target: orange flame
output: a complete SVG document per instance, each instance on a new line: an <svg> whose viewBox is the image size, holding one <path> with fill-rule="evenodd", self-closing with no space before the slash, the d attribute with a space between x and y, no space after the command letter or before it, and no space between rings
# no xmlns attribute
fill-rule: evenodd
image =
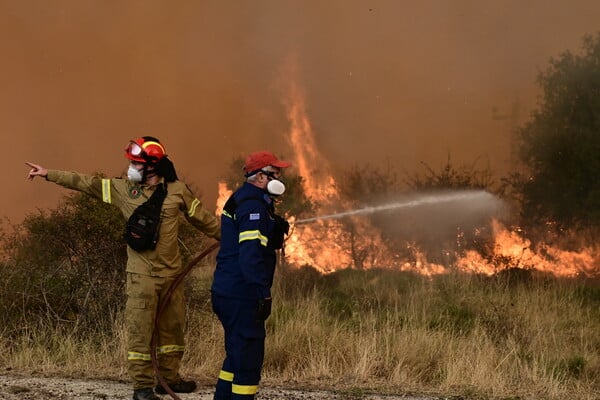
<svg viewBox="0 0 600 400"><path fill-rule="evenodd" d="M219 182L218 185L218 197L216 203L216 209L215 213L218 218L222 214L223 208L226 202L231 195L232 194L232 190L228 189L227 184L224 182Z"/></svg>
<svg viewBox="0 0 600 400"><path fill-rule="evenodd" d="M292 80L290 83L289 96L286 102L288 120L290 124L289 139L294 151L295 165L299 171L299 175L304 178L304 190L314 201L323 202L329 202L335 199L340 199L335 188L335 182L334 177L323 172L330 170L327 160L322 157L317 148L311 125L307 116L303 92ZM318 169L313 169L318 165Z"/></svg>
<svg viewBox="0 0 600 400"><path fill-rule="evenodd" d="M293 265L310 265L323 272L329 272L339 268L357 267L356 263L359 258L362 267L370 267L381 264L389 252L378 232L363 219L351 218L352 230L345 229L343 221L317 221L309 225L295 225L286 243L286 261ZM315 138L307 115L303 92L294 81L290 79L288 97L285 103L290 124L289 139L294 153L294 163L303 179L303 191L315 204L318 212L325 206L337 205L342 208L348 208L339 195L334 177L327 173L330 165L317 149ZM364 253L368 246L370 257L362 259L358 252Z"/></svg>
<svg viewBox="0 0 600 400"><path fill-rule="evenodd" d="M475 251L468 251L456 264L458 269L465 272L472 272L492 275L504 269L513 268L530 269L550 273L559 277L573 277L580 276L591 277L599 275L599 263L592 248L585 248L580 252L567 251L552 247L544 243L539 245L537 249L533 249L530 240L521 237L517 232L508 230L499 222L494 220L492 224L494 235L494 249L493 256L488 260Z"/></svg>
<svg viewBox="0 0 600 400"><path fill-rule="evenodd" d="M292 229L286 241L285 262L294 266L308 265L325 273L349 267L369 268L374 267L386 267L415 272L428 276L456 271L492 275L509 268L533 269L554 274L559 277L600 276L600 258L597 248L586 248L580 252L565 251L543 244L534 249L530 241L524 238L516 231L510 231L498 221L492 221L492 228L494 244L491 254L483 255L473 250L452 254L456 260L455 265L449 266L428 262L426 255L416 246L408 246L412 260L402 259L383 239L380 232L364 218L354 217L344 220L319 220L309 224L293 225L294 217L290 217ZM317 216L326 207L336 206L343 210L351 208L341 198L336 188L335 179L328 172L330 166L318 150L306 109L303 92L293 80L288 80L288 96L285 103L290 127L288 137L293 151L294 165L302 178L304 193L315 203ZM224 204L231 192L224 183L219 183L219 197L217 203L217 213L220 214Z"/></svg>

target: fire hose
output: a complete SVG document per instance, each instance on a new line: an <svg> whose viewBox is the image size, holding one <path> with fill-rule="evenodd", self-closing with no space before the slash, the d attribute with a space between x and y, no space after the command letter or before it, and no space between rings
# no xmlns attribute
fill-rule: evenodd
<svg viewBox="0 0 600 400"><path fill-rule="evenodd" d="M159 371L159 367L156 352L158 337L158 326L161 316L173 293L186 276L196 264L219 246L219 242L215 242L207 248L201 253L191 260L181 273L172 283L168 289L166 294L160 303L156 313L152 335L150 348L152 363L155 373L159 382L166 392L175 400L182 400L172 390L161 375Z"/></svg>

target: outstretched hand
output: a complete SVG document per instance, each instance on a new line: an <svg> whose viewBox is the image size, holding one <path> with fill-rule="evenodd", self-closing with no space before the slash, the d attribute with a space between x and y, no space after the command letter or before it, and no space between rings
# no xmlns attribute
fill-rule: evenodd
<svg viewBox="0 0 600 400"><path fill-rule="evenodd" d="M25 164L32 168L29 172L28 177L29 180L33 180L36 176L44 177L44 178L48 175L48 170L40 165L34 164L35 163L26 162Z"/></svg>

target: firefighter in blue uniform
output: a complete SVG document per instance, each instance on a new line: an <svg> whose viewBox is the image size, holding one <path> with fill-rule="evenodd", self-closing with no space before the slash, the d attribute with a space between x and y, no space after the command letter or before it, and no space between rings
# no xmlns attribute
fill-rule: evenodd
<svg viewBox="0 0 600 400"><path fill-rule="evenodd" d="M276 250L281 248L289 226L285 220L274 213L273 197L283 194L285 187L280 178L280 170L292 164L278 159L270 152L262 151L248 155L244 167L246 181L226 202L221 218L221 243L211 291L213 309L221 322L224 330L226 356L216 384L215 400L254 400L260 379L264 355L265 332L265 321L271 313L271 288L276 262Z"/></svg>

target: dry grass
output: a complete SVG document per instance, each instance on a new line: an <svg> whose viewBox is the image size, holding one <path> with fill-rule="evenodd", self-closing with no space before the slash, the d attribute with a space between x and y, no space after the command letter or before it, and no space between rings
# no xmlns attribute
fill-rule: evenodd
<svg viewBox="0 0 600 400"><path fill-rule="evenodd" d="M468 398L527 399L598 399L600 392L600 287L596 281L562 281L524 274L487 278L471 276L442 276L431 279L393 271L345 271L322 277L308 270L281 271L276 278L273 315L268 321L267 349L263 380L267 385L370 390L382 392L413 392L464 396ZM54 331L26 331L16 340L3 338L0 343L2 364L19 371L98 377L98 370L107 376L126 379L124 359L125 350L122 321L117 321L113 333L105 337L81 338ZM187 289L190 300L185 373L210 381L217 375L223 355L221 326L211 312L209 299L210 269L195 270Z"/></svg>

